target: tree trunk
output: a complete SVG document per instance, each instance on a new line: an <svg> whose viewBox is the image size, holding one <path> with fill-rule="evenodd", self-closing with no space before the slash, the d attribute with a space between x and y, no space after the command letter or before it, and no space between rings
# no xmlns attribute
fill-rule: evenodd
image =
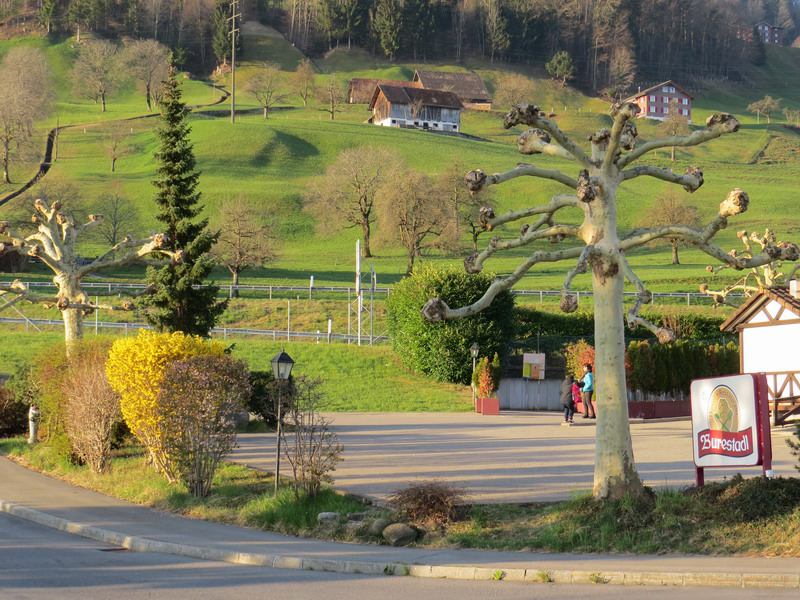
<svg viewBox="0 0 800 600"><path fill-rule="evenodd" d="M101 112L106 112L106 99L105 94L101 94L100 96L101 102Z"/></svg>
<svg viewBox="0 0 800 600"><path fill-rule="evenodd" d="M111 171L112 173L115 172L115 164L117 159L116 158L112 158L111 161Z"/></svg>
<svg viewBox="0 0 800 600"><path fill-rule="evenodd" d="M263 119L268 119L268 108L265 106L263 109Z"/></svg>
<svg viewBox="0 0 800 600"><path fill-rule="evenodd" d="M679 242L676 240L671 240L672 252L672 264L677 265L681 264L679 260L678 249Z"/></svg>
<svg viewBox="0 0 800 600"><path fill-rule="evenodd" d="M9 168L9 145L7 141L4 144L3 167L2 183L12 183L10 179Z"/></svg>
<svg viewBox="0 0 800 600"><path fill-rule="evenodd" d="M407 266L406 275L411 275L413 271L416 252L412 248L412 250L408 252L407 261Z"/></svg>
<svg viewBox="0 0 800 600"><path fill-rule="evenodd" d="M371 254L370 243L370 224L367 216L362 220L361 225L364 244L363 245L363 250L362 252L363 258L371 258L374 256Z"/></svg>
<svg viewBox="0 0 800 600"><path fill-rule="evenodd" d="M232 284L234 287L231 291L230 298L239 298L239 290L235 288L235 286L239 286L239 272L234 270L232 272Z"/></svg>
<svg viewBox="0 0 800 600"><path fill-rule="evenodd" d="M152 112L152 106L151 99L150 86L146 84L146 100L147 108L148 112Z"/></svg>
<svg viewBox="0 0 800 600"><path fill-rule="evenodd" d="M79 309L67 309L63 311L63 317L65 329L65 340L68 348L77 341L83 338L83 311Z"/></svg>
<svg viewBox="0 0 800 600"><path fill-rule="evenodd" d="M629 427L624 360L625 350L623 312L623 299L624 277L620 265L623 259L618 248L619 242L616 229L616 182L606 179L606 191L591 204L593 213L589 219L596 230L594 235L596 252L590 259L593 276L595 335L595 397L597 408L597 422L593 495L597 498L619 499L627 494L638 496L644 490L635 466Z"/></svg>
<svg viewBox="0 0 800 600"><path fill-rule="evenodd" d="M671 148L671 158L672 162L675 162L676 158L676 148L677 147L673 146Z"/></svg>

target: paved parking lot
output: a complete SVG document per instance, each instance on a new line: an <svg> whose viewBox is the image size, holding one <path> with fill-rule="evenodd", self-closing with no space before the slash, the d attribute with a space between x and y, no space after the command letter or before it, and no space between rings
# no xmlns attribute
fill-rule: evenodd
<svg viewBox="0 0 800 600"><path fill-rule="evenodd" d="M373 498L384 498L394 490L416 480L439 479L464 487L472 494L474 501L499 502L549 501L569 498L574 491L590 490L593 479L595 425L578 421L573 427L561 427L561 415L553 412L506 412L495 417L466 413L330 413L334 428L346 450L335 474L335 488ZM645 483L654 487L691 485L694 481L690 421L632 423L631 430L637 468ZM239 437L233 460L268 470L274 470L274 434L246 434ZM797 475L793 465L798 464L785 442L794 429L772 430L775 475ZM732 475L736 470L707 469L706 482ZM760 468L740 469L745 476L759 474Z"/></svg>

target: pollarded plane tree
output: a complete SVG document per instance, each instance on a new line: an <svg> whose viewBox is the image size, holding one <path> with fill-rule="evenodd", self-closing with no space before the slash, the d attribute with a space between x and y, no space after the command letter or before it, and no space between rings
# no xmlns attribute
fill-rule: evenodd
<svg viewBox="0 0 800 600"><path fill-rule="evenodd" d="M633 119L640 109L627 101L611 106L612 127L590 134L591 150L585 151L533 105L519 105L504 117L505 128L523 124L532 127L518 137L518 151L527 155L544 153L577 163L577 178L556 169L546 169L523 163L506 172L489 175L479 169L466 174L467 187L475 194L488 185L496 185L521 177L545 178L563 184L571 193L553 196L549 203L495 215L491 208L483 208L480 222L489 231L513 222L535 217L536 221L521 226L520 235L507 241L495 236L482 252L470 255L465 261L466 271L477 274L492 255L545 240L554 243L574 238L575 246L535 250L510 275L496 278L479 300L467 306L452 309L440 298L431 298L422 309L424 318L431 322L468 317L487 307L499 292L512 287L536 264L572 260L561 293L561 311L575 312L578 302L570 287L577 274L591 271L594 299L596 359L595 364L598 413L595 459L594 492L595 498L619 498L628 493L638 496L644 490L634 462L628 420L624 364L623 287L626 278L634 285L639 295L626 317L629 327L643 326L656 334L662 344L675 340L673 331L650 323L639 314L643 305L650 302L652 296L626 259L627 253L657 239L677 236L719 261L738 269L751 268L797 252L797 246L745 257L732 256L710 242L716 233L727 225L729 218L747 210L749 197L742 189L733 189L721 203L716 217L703 228L678 224L633 230L622 235L618 234L617 189L626 181L645 176L682 186L687 192L694 192L703 184L703 173L698 167L689 167L683 175L651 166L630 166L650 151L671 146L695 146L739 129L739 122L728 113L710 116L706 128L688 135L668 137L639 143ZM582 210L583 220L577 225L556 221L557 212L568 208Z"/></svg>
<svg viewBox="0 0 800 600"><path fill-rule="evenodd" d="M134 262L161 265L180 261L182 251L172 252L165 247L167 237L162 234L154 234L147 238L136 240L126 237L106 252L87 264L80 263L76 254L76 241L79 235L103 223L103 215L90 215L87 223L78 226L70 214L62 211L61 203L56 201L49 206L41 200L35 200L32 221L37 226L37 232L24 236L11 228L7 222L0 220L0 237L6 238L0 245L0 254L11 251L22 252L39 259L54 272L53 281L58 289L53 297L32 292L23 282L0 283L0 299L6 301L4 308L21 300L42 304L47 308L55 307L62 311L65 328L65 339L68 344L83 337L83 318L97 310L114 310L118 308L108 303L92 302L89 295L82 289L82 279L88 275ZM153 290L134 290L113 287L105 290L92 290L91 295L101 297L110 297L122 295L134 297ZM131 300L124 300L119 308L130 311L133 307ZM11 294L17 296L8 302L5 296ZM153 255L160 255L159 260L148 258Z"/></svg>
<svg viewBox="0 0 800 600"><path fill-rule="evenodd" d="M731 300L730 295L736 293L740 294L747 298L761 289L773 286L784 285L793 278L800 269L800 264L794 264L790 272L786 273L781 270L784 265L781 261L776 260L769 263L746 270L741 278L716 290L711 289L707 283L700 284L700 292L707 295L711 296L715 307L722 304L737 308L739 304ZM763 234L743 230L736 232L745 249L741 251L733 249L728 253L737 259L751 258L757 254L756 248L760 248L761 252L771 253L786 261L797 261L800 257L797 253L792 251L797 247L792 243L778 240L772 230L767 228ZM715 275L730 268L730 264L721 264L716 266L708 265L705 270Z"/></svg>

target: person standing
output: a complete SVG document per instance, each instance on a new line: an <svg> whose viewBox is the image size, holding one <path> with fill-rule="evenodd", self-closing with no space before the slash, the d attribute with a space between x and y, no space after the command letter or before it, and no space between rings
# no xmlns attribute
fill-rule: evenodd
<svg viewBox="0 0 800 600"><path fill-rule="evenodd" d="M582 390L582 399L584 406L584 414L583 418L589 418L596 419L596 412L591 400L594 390L594 386L592 366L589 362L583 365L584 374L580 382Z"/></svg>
<svg viewBox="0 0 800 600"><path fill-rule="evenodd" d="M567 375L561 386L561 402L564 409L564 423L574 423L573 419L575 410L575 404L572 391L574 383L574 379L572 375Z"/></svg>

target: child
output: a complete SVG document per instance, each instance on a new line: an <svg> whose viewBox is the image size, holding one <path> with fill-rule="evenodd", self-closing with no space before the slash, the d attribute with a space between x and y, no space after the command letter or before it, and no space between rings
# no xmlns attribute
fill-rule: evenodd
<svg viewBox="0 0 800 600"><path fill-rule="evenodd" d="M583 412L581 392L580 386L578 381L573 380L572 389L572 394L573 400L575 404L575 412Z"/></svg>

